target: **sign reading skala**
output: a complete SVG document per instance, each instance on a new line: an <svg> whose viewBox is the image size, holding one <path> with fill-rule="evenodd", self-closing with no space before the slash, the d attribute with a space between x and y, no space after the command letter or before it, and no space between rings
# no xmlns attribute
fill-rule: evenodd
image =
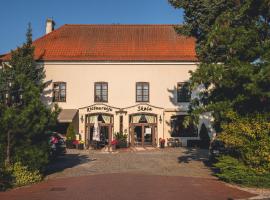
<svg viewBox="0 0 270 200"><path fill-rule="evenodd" d="M101 112L99 111L111 112L112 110L112 108L104 106L92 106L87 108L87 112L97 111Z"/></svg>
<svg viewBox="0 0 270 200"><path fill-rule="evenodd" d="M152 111L152 108L149 106L138 106L137 112L138 111Z"/></svg>

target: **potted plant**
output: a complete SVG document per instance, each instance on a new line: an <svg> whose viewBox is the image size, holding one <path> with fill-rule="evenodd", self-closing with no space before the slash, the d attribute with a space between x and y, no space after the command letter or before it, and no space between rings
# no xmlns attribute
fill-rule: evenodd
<svg viewBox="0 0 270 200"><path fill-rule="evenodd" d="M78 145L78 149L83 150L84 148L84 141L80 140Z"/></svg>
<svg viewBox="0 0 270 200"><path fill-rule="evenodd" d="M75 139L76 141L76 135L74 127L72 123L70 123L67 130L66 139L66 144L67 148L75 148L75 145L73 144L74 142Z"/></svg>
<svg viewBox="0 0 270 200"><path fill-rule="evenodd" d="M121 132L118 132L114 134L116 140L118 141L116 147L119 148L127 148L127 134L125 134Z"/></svg>
<svg viewBox="0 0 270 200"><path fill-rule="evenodd" d="M118 143L118 142L115 138L114 140L112 140L111 144L113 152L115 149L116 151L116 146Z"/></svg>
<svg viewBox="0 0 270 200"><path fill-rule="evenodd" d="M159 138L160 148L164 148L165 146L165 139Z"/></svg>

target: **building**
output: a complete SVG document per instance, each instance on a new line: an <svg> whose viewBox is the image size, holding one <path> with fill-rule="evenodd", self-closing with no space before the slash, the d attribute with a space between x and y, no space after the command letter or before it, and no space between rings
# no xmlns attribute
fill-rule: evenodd
<svg viewBox="0 0 270 200"><path fill-rule="evenodd" d="M60 131L64 132L69 123L73 123L82 140L87 144L92 140L94 124L98 120L102 135L110 145L116 131L128 134L128 141L130 145L148 145L159 146L159 138L166 138L176 137L181 139L183 145L187 145L188 140L199 140L198 131L203 122L210 128L208 116L203 116L198 127L183 128L183 120L187 112L190 99L196 92L190 93L186 85L190 75L189 71L195 70L197 66L197 60L195 50L195 39L177 35L172 25L64 25L54 31L54 21L47 19L46 28L46 35L34 41L35 51L35 58L38 64L45 68L47 86L42 99L48 106L52 106L56 103L63 109L59 116Z"/></svg>

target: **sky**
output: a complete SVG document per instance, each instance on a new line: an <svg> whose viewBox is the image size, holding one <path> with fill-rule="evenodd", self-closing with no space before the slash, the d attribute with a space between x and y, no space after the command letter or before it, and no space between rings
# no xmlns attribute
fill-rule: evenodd
<svg viewBox="0 0 270 200"><path fill-rule="evenodd" d="M45 23L47 18L53 18L57 28L65 24L179 24L183 22L183 12L178 9L174 9L168 2L168 0L0 0L1 7L0 12L0 55L6 53L20 45L25 41L25 35L28 23L31 23L33 31L33 39L37 39L45 34Z"/></svg>

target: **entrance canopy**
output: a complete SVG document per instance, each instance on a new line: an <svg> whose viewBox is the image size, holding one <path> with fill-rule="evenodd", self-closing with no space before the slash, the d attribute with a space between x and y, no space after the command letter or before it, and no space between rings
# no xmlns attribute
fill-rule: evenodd
<svg viewBox="0 0 270 200"><path fill-rule="evenodd" d="M108 114L92 114L90 115L86 115L86 123L95 123L97 121L102 123L106 123L107 124L112 123L112 116Z"/></svg>
<svg viewBox="0 0 270 200"><path fill-rule="evenodd" d="M72 122L74 118L78 111L77 109L65 109L61 110L61 111L58 117L58 121L61 123L68 123Z"/></svg>
<svg viewBox="0 0 270 200"><path fill-rule="evenodd" d="M130 123L155 123L157 122L156 118L158 118L154 115L148 114L133 114L135 115L131 115L130 118Z"/></svg>

